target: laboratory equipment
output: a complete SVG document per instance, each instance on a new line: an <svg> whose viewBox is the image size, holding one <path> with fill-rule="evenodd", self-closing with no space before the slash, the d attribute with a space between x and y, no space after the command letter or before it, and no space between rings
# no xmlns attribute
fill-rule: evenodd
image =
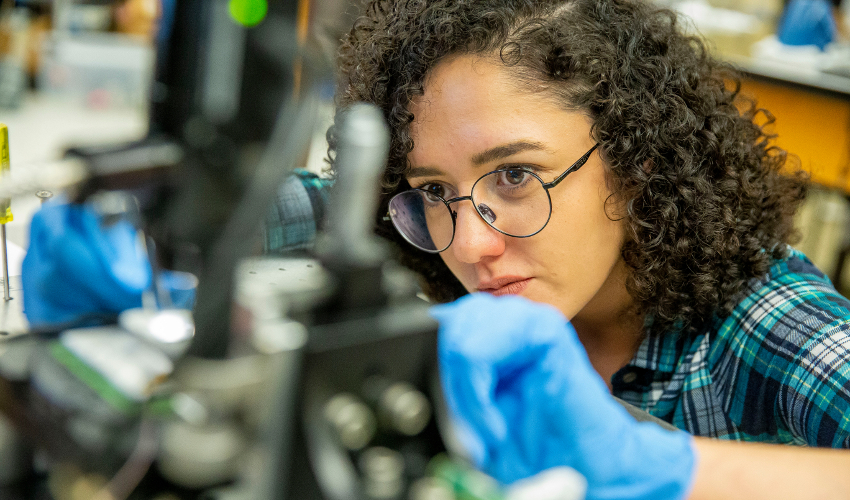
<svg viewBox="0 0 850 500"><path fill-rule="evenodd" d="M365 105L346 110L339 129L338 180L328 206L328 230L317 243L315 253L286 259L245 259L267 204L311 137L319 87L330 80L330 67L302 34L298 11L310 7L307 1L240 2L188 0L174 4L171 27L159 48L158 71L153 87L150 134L137 143L68 149L64 181L38 188L68 191L75 202L89 202L107 192L126 192L138 201L140 225L156 244L154 264L194 272L199 278L194 318L134 310L123 312L116 323L52 331L47 328L11 346L28 360L15 372L12 358L0 358L0 368L16 376L3 378L0 406L42 460L27 476L59 500L63 491L77 490L112 496L243 499L321 498L402 498L417 479L428 474L428 459L445 450L435 418L436 326L410 280L386 262L388 254L372 233L378 179L387 154L388 132L381 111ZM266 5L263 15L249 23L230 9L233 4ZM30 178L5 187L17 194L34 182Z"/></svg>

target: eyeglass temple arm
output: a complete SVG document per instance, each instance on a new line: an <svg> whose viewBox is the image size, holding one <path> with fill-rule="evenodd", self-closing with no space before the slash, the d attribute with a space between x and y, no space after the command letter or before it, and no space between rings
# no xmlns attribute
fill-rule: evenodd
<svg viewBox="0 0 850 500"><path fill-rule="evenodd" d="M586 163L590 156L598 147L600 143L597 143L588 151L571 166L559 176L550 183L545 183L544 186L547 190L552 188L556 186L567 176L571 173L575 172L580 168Z"/></svg>

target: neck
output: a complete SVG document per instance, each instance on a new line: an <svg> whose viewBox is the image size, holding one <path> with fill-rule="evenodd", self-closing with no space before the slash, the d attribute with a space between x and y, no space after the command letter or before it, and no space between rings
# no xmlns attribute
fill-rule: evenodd
<svg viewBox="0 0 850 500"><path fill-rule="evenodd" d="M625 286L626 268L622 260L615 268L604 285L594 297L571 321L584 347L593 366L610 388L611 377L631 360L636 352L643 338L643 315L634 311L634 303Z"/></svg>

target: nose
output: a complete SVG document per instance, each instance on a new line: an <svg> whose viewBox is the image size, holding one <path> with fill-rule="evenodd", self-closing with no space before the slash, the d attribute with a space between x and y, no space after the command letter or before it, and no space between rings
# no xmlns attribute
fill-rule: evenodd
<svg viewBox="0 0 850 500"><path fill-rule="evenodd" d="M464 263L474 264L488 257L498 256L504 252L506 236L489 226L477 213L471 202L464 201L455 205L454 208L457 214L454 240L449 248L457 260Z"/></svg>

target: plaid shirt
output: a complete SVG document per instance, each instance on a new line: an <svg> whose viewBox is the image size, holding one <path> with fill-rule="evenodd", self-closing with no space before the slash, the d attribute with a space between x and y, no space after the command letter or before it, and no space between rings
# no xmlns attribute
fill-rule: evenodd
<svg viewBox="0 0 850 500"><path fill-rule="evenodd" d="M279 186L272 208L267 212L263 232L264 254L280 254L295 250L311 249L318 231L321 229L325 216L325 209L328 205L329 190L334 181L319 177L303 169L298 169Z"/></svg>
<svg viewBox="0 0 850 500"><path fill-rule="evenodd" d="M836 291L828 279L800 252L790 249L790 255L772 266L767 277L750 283L744 297L727 318L717 318L700 333L692 338L669 335L647 336L634 358L612 378L613 394L692 434L722 439L850 448L850 303Z"/></svg>

